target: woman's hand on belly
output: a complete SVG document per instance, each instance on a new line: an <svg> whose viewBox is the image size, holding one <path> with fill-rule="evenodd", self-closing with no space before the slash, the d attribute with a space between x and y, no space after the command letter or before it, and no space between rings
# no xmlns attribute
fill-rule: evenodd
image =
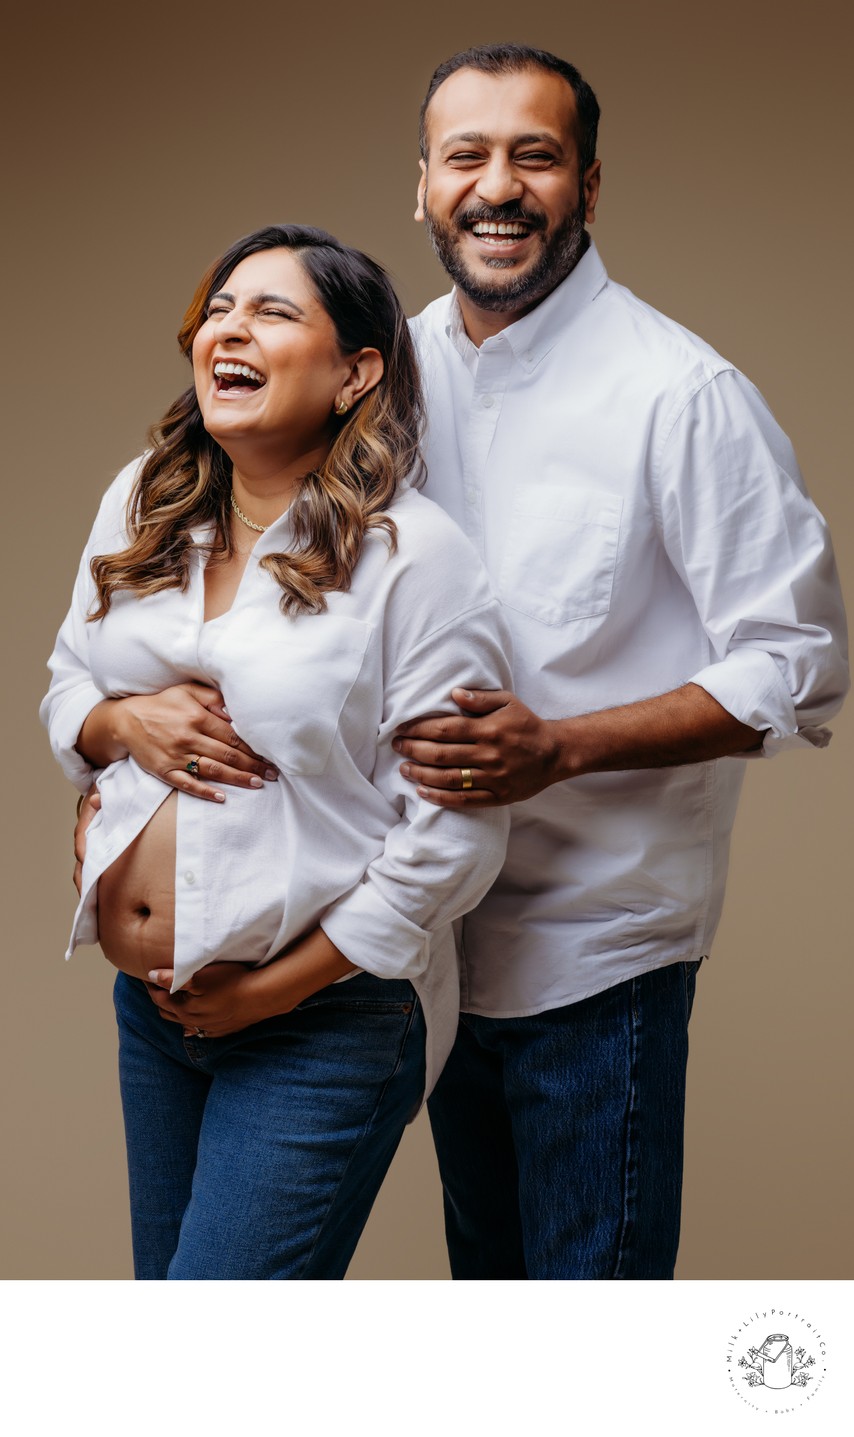
<svg viewBox="0 0 854 1437"><path fill-rule="evenodd" d="M173 969L159 969L149 973L148 992L163 1018L180 1024L186 1033L200 1031L209 1037L221 1037L240 1030L273 1015L263 1003L263 990L256 981L259 970L233 962L214 962L200 970L183 988L172 994L168 991L173 979ZM278 1012L288 1011L283 1006Z"/></svg>
<svg viewBox="0 0 854 1437"><path fill-rule="evenodd" d="M93 709L82 726L76 746L83 757L99 767L130 754L141 767L181 791L210 801L223 802L225 796L214 785L223 784L247 788L263 786L264 780L272 782L279 776L271 763L254 752L235 732L218 690L199 683L187 682L151 695L134 695L126 698L105 700Z"/></svg>
<svg viewBox="0 0 854 1437"><path fill-rule="evenodd" d="M77 821L74 831L74 849L75 865L73 873L73 881L79 896L82 890L82 872L86 849L86 835L88 827L101 805L101 798L96 786L93 783L78 805Z"/></svg>
<svg viewBox="0 0 854 1437"><path fill-rule="evenodd" d="M290 1011L311 995L355 969L354 965L338 950L318 927L293 945L281 955L262 967L252 968L233 962L215 962L200 969L184 987L172 995L169 991L174 975L170 967L149 971L148 993L163 1018L181 1024L185 1033L199 1033L212 1038L225 1036L268 1018Z"/></svg>

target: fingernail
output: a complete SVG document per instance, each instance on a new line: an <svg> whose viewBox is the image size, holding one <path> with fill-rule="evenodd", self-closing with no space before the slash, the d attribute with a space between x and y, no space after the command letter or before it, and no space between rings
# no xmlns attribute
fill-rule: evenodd
<svg viewBox="0 0 854 1437"><path fill-rule="evenodd" d="M155 984L157 983L159 974L159 970L154 970L149 972L147 976L149 981Z"/></svg>
<svg viewBox="0 0 854 1437"><path fill-rule="evenodd" d="M402 742L399 738L395 738L392 742L392 746L396 751L400 751L402 746Z"/></svg>
<svg viewBox="0 0 854 1437"><path fill-rule="evenodd" d="M223 715L231 722L231 715L223 705L222 710Z"/></svg>
<svg viewBox="0 0 854 1437"><path fill-rule="evenodd" d="M400 766L400 771L403 777L410 778L411 774L411 766L409 763L405 763Z"/></svg>
<svg viewBox="0 0 854 1437"><path fill-rule="evenodd" d="M268 780L276 780L278 776L278 770L271 768L265 770L264 777Z"/></svg>
<svg viewBox="0 0 854 1437"><path fill-rule="evenodd" d="M221 803L225 801L225 794L221 792L216 791L213 796L215 801Z"/></svg>
<svg viewBox="0 0 854 1437"><path fill-rule="evenodd" d="M256 775L250 776L249 785L255 788L259 788L263 787L263 780Z"/></svg>

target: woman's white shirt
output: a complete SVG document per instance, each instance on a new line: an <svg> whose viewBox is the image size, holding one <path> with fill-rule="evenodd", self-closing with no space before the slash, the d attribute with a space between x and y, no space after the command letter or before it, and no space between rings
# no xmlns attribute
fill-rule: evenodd
<svg viewBox="0 0 854 1437"><path fill-rule="evenodd" d="M84 719L102 698L152 693L191 679L219 688L238 735L279 769L279 779L258 790L226 789L226 803L214 804L177 792L174 991L211 960L263 963L318 923L351 963L380 977L411 979L424 1007L428 1030L428 1092L454 1039L459 983L450 923L478 903L501 867L507 838L508 810L446 810L427 804L399 773L400 758L390 745L398 724L426 713L457 712L450 699L451 687L510 688L508 632L474 548L442 510L409 488L401 491L391 509L399 540L394 553L382 531L368 535L348 593L330 593L326 613L289 619L279 609L280 589L259 560L292 547L287 513L259 537L230 610L204 622L205 530L198 530L188 586L142 598L120 591L104 620L88 622L94 599L90 560L127 546L126 507L139 460L119 474L104 498L79 569L72 602L49 663L53 678L40 712L63 772L83 792L96 776L103 804L88 830L81 894L67 955L81 942L97 942L97 880L137 836L173 789L126 757L96 774L74 749Z"/></svg>

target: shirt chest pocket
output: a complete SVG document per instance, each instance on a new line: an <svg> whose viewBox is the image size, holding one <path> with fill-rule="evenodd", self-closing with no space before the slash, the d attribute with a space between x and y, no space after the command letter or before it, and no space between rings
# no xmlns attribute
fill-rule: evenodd
<svg viewBox="0 0 854 1437"><path fill-rule="evenodd" d="M236 732L260 754L272 760L283 774L316 775L324 771L339 727L340 717L361 672L372 629L368 623L327 613L289 620L277 614L273 623L249 607L236 614L218 645L217 666L221 673L221 686Z"/></svg>
<svg viewBox="0 0 854 1437"><path fill-rule="evenodd" d="M499 595L504 605L552 626L607 614L610 606L619 544L622 500L613 494L568 487L566 480L543 481L524 488L518 495L511 518L498 580Z"/></svg>

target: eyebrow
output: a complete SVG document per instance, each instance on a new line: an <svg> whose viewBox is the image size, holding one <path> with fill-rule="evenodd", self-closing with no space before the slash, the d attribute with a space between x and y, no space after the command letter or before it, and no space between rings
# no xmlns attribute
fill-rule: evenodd
<svg viewBox="0 0 854 1437"><path fill-rule="evenodd" d="M251 297L251 303L256 306L271 303L281 304L286 306L303 317L305 312L291 298L271 293L260 293ZM216 299L223 299L233 304L237 301L232 293L225 291L219 291L209 297L208 305Z"/></svg>
<svg viewBox="0 0 854 1437"><path fill-rule="evenodd" d="M462 132L450 136L440 147L440 154L444 154L456 145L462 143L487 146L494 142L494 137L482 132ZM515 146L537 143L546 143L562 151L562 145L558 138L549 132L540 132L513 136L511 143Z"/></svg>

